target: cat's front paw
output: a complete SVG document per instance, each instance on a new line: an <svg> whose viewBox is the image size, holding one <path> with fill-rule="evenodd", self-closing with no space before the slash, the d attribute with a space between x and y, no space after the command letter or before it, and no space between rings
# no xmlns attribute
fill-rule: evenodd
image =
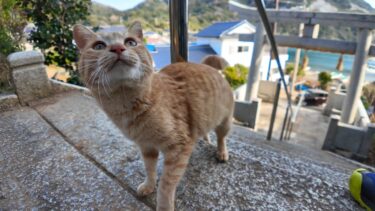
<svg viewBox="0 0 375 211"><path fill-rule="evenodd" d="M148 184L147 182L144 182L142 183L138 186L137 191L138 196L146 196L150 194L154 191L155 187L155 185Z"/></svg>
<svg viewBox="0 0 375 211"><path fill-rule="evenodd" d="M218 161L220 162L224 162L228 161L229 157L228 151L224 150L226 151L221 151L216 153L218 154L216 156Z"/></svg>

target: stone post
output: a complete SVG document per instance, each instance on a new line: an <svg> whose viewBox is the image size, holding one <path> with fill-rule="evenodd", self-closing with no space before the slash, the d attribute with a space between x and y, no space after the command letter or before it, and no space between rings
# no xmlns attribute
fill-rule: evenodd
<svg viewBox="0 0 375 211"><path fill-rule="evenodd" d="M43 55L39 52L35 51L25 51L23 52L17 52L9 55L8 59L11 69L11 74L17 94L21 104L24 106L29 104L29 102L40 99L47 96L51 94L51 85L46 72L44 64L44 59Z"/></svg>
<svg viewBox="0 0 375 211"><path fill-rule="evenodd" d="M259 80L259 74L263 56L265 43L265 30L262 23L258 22L255 35L253 52L248 77L246 93L245 97L245 101L250 101L257 98L260 78Z"/></svg>
<svg viewBox="0 0 375 211"><path fill-rule="evenodd" d="M367 59L369 52L372 40L372 35L371 30L363 28L359 30L356 52L352 70L350 78L350 83L348 89L347 96L344 102L341 118L341 121L348 124L352 124L354 121L356 115L361 94L367 65Z"/></svg>
<svg viewBox="0 0 375 211"><path fill-rule="evenodd" d="M373 150L375 146L375 124L369 124L367 130L366 134L363 140L362 141L358 151L357 154L362 157L367 157L370 150Z"/></svg>
<svg viewBox="0 0 375 211"><path fill-rule="evenodd" d="M325 140L322 147L323 150L331 150L335 148L335 141L338 125L339 119L340 117L336 115L332 115L330 119L329 125Z"/></svg>

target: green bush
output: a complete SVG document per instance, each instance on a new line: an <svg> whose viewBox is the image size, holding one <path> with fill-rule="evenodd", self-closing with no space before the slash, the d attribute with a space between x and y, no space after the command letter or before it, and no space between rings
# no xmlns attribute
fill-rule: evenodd
<svg viewBox="0 0 375 211"><path fill-rule="evenodd" d="M294 68L294 63L288 63L285 68L285 73L291 76L292 74L293 76ZM302 67L303 66L299 65L298 72L297 71L297 76L301 77L305 76L305 72Z"/></svg>
<svg viewBox="0 0 375 211"><path fill-rule="evenodd" d="M23 30L26 25L26 18L20 8L17 4L18 0L0 0L0 94L3 93L13 92L10 74L10 69L9 65L7 61L7 56L12 53L23 49Z"/></svg>
<svg viewBox="0 0 375 211"><path fill-rule="evenodd" d="M235 64L237 65L233 66L226 67L223 73L224 73L226 79L229 83L232 88L235 89L242 85L242 84L246 83L246 81L248 73L248 68L240 64Z"/></svg>
<svg viewBox="0 0 375 211"><path fill-rule="evenodd" d="M330 73L328 72L320 72L318 76L318 79L320 83L321 88L325 90L326 88L327 90L327 87L328 83L332 81L332 78Z"/></svg>
<svg viewBox="0 0 375 211"><path fill-rule="evenodd" d="M41 49L45 57L45 62L47 65L52 64L62 67L70 73L71 81L78 84L80 80L76 80L78 73L75 63L78 57L78 49L73 43L72 26L80 21L85 21L89 13L89 9L91 4L91 0L75 0L53 1L36 0L32 1L26 0L21 0L20 4L29 19L33 21L36 27L32 32L29 39L35 47Z"/></svg>

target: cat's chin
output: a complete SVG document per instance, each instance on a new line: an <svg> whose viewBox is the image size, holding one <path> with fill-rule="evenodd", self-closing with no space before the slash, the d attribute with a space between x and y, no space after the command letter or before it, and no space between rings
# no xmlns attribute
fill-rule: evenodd
<svg viewBox="0 0 375 211"><path fill-rule="evenodd" d="M143 70L140 68L140 64L130 65L120 60L114 64L110 71L108 71L108 79L112 86L117 87L120 85L128 85L132 86L139 82L143 78L144 74Z"/></svg>

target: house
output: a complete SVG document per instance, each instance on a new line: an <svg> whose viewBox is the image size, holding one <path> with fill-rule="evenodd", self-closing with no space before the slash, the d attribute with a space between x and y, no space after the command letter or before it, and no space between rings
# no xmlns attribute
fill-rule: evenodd
<svg viewBox="0 0 375 211"><path fill-rule="evenodd" d="M220 55L228 61L230 65L241 64L245 66L249 66L250 64L253 46L254 42L240 41L239 38L239 34L255 34L255 27L246 20L241 21L223 22L218 22L213 24L202 30L194 36L197 38L197 44L199 45L206 44L210 45L217 55Z"/></svg>
<svg viewBox="0 0 375 211"><path fill-rule="evenodd" d="M250 67L254 44L254 34L256 30L254 25L253 25L246 20L239 20L241 21L221 22L214 23L195 34L196 42L190 42L188 47L189 51L189 61L192 62L199 63L206 55L218 55L226 59L230 65L241 64L247 67ZM277 67L277 64L274 60L270 61L270 50L269 46L266 46L264 56L263 55L260 71L260 79L265 80L269 79L274 81L280 78ZM160 69L170 63L170 45L163 45L157 46L157 45L149 48L152 55L155 63L156 69ZM279 48L279 53L280 61L283 67L288 59L288 54L286 48ZM270 73L268 78L268 68Z"/></svg>

